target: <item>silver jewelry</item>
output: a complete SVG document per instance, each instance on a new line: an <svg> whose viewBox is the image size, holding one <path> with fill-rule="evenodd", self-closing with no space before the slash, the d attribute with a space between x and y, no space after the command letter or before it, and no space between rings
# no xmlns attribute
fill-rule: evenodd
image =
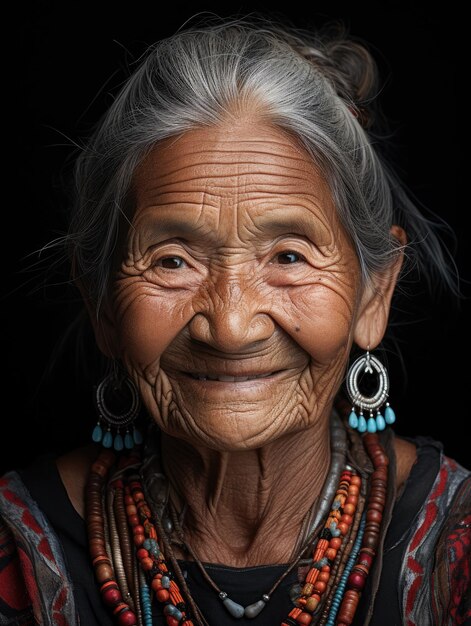
<svg viewBox="0 0 471 626"><path fill-rule="evenodd" d="M115 374L108 374L96 388L96 404L99 416L97 423L92 431L92 440L97 443L101 443L106 448L113 448L117 451L133 448L135 444L140 444L143 440L141 433L134 424L140 409L140 400L137 388L134 383L128 376L124 376L120 381ZM121 413L115 413L108 406L105 397L124 389L129 397L129 407ZM124 436L120 433L124 430Z"/></svg>
<svg viewBox="0 0 471 626"><path fill-rule="evenodd" d="M346 380L346 388L352 404L352 409L348 421L351 428L356 429L361 433L368 432L372 433L386 429L386 425L394 423L396 419L395 413L387 401L389 390L389 377L386 369L379 359L374 356L367 350L365 354L356 359L349 369ZM360 391L359 382L363 374L372 374L376 373L378 381L378 388L373 395L367 396ZM379 409L385 404L384 417ZM365 418L363 411L369 412L369 417ZM376 409L376 416L373 415ZM355 410L359 410L359 415Z"/></svg>

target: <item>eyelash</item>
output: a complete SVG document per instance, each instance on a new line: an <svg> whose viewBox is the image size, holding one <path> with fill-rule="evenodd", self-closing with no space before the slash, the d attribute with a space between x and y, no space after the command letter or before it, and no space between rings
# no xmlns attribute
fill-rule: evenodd
<svg viewBox="0 0 471 626"><path fill-rule="evenodd" d="M153 266L161 267L165 269L171 270L180 269L180 267L174 268L167 268L159 264L166 260L171 259L178 259L184 263L185 263L185 260L181 257L177 255L172 255L174 256L170 256L162 257L154 262Z"/></svg>
<svg viewBox="0 0 471 626"><path fill-rule="evenodd" d="M274 258L276 258L282 255L288 256L289 255L293 255L299 258L298 259L298 260L292 263L279 263L279 265L291 265L306 261L306 258L300 253L296 251L292 250L285 250L287 251L282 251L277 253Z"/></svg>
<svg viewBox="0 0 471 626"><path fill-rule="evenodd" d="M285 250L277 253L274 257L274 259L283 255L287 256L290 255L297 257L297 260L290 263L276 263L279 265L293 265L302 262L306 261L305 257L300 253L293 250ZM183 263L186 263L184 259L177 255L169 256L163 257L157 260L154 264L154 266L161 267L164 269L172 271L174 270L181 269L181 265L178 267L173 267L171 268L161 265L164 261L172 259L176 260L177 259ZM274 261L271 262L274 263Z"/></svg>

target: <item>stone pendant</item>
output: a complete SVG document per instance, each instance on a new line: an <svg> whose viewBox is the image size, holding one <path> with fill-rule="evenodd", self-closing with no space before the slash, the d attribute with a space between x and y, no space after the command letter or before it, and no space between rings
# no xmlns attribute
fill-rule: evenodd
<svg viewBox="0 0 471 626"><path fill-rule="evenodd" d="M245 617L252 618L254 618L259 615L259 614L263 609L266 605L266 603L262 600L260 600L250 605L245 608L244 613Z"/></svg>
<svg viewBox="0 0 471 626"><path fill-rule="evenodd" d="M244 608L243 606L228 598L226 592L221 592L220 596L226 609L233 617L238 618L244 617L251 618L257 617L266 605L269 597L265 594L262 599Z"/></svg>
<svg viewBox="0 0 471 626"><path fill-rule="evenodd" d="M230 598L226 597L223 601L224 606L231 615L236 618L240 618L244 616L245 611L243 606L231 600Z"/></svg>

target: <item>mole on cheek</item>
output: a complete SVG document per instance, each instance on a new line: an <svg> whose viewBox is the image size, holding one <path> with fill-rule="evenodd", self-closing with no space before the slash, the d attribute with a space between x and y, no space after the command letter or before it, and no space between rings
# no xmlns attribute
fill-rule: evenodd
<svg viewBox="0 0 471 626"><path fill-rule="evenodd" d="M295 331L298 332L300 331L300 326L296 325L295 327Z"/></svg>

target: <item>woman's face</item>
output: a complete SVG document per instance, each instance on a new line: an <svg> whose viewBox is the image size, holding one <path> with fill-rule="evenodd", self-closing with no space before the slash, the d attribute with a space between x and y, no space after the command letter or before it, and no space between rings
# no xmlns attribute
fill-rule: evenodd
<svg viewBox="0 0 471 626"><path fill-rule="evenodd" d="M337 218L328 186L305 151L287 134L265 123L242 121L238 124L194 130L160 143L141 164L134 178L135 213L127 241L126 254L114 283L108 342L115 357L121 358L138 386L147 409L165 433L218 450L254 449L287 433L299 431L327 419L335 393L341 384L361 308L359 264L351 244Z"/></svg>

